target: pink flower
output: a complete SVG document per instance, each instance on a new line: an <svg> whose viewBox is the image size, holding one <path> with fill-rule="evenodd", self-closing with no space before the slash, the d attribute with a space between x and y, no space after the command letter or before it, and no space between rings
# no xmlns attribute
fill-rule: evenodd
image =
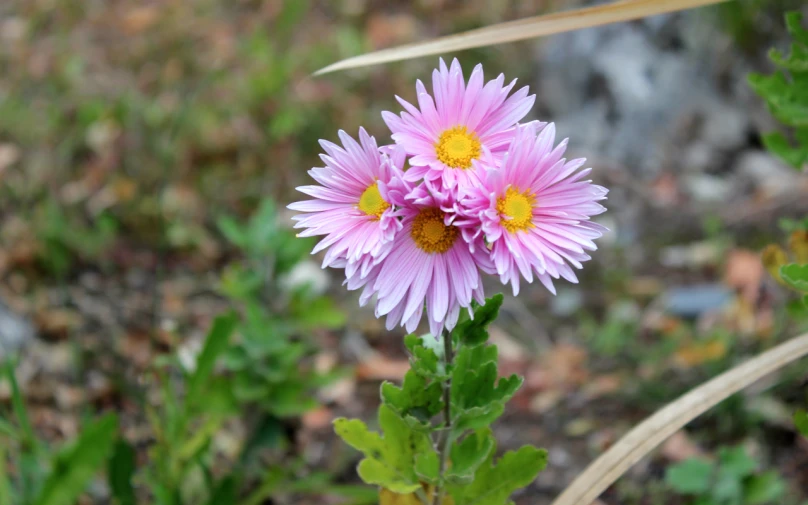
<svg viewBox="0 0 808 505"><path fill-rule="evenodd" d="M461 197L463 214L455 223L463 229L464 238L472 243L484 236L489 245L491 257L501 281L512 285L514 295L518 294L520 275L531 283L533 279L533 271L550 292L555 293L552 279L564 278L575 283L577 279L570 265L580 269L590 257L586 252L596 250L595 239L601 237L606 228L590 221L590 217L604 212L605 208L597 202L605 199L608 190L581 179L591 173L591 168L576 173L586 159L576 159L568 162L562 158L566 148L567 139L554 148L555 128L551 123L537 137L535 125L526 125L519 128L500 167L487 166L479 168L485 173L480 186L466 187Z"/></svg>
<svg viewBox="0 0 808 505"><path fill-rule="evenodd" d="M381 115L392 132L392 139L405 149L411 166L405 173L407 181L416 182L423 178L427 181L440 181L445 188L453 190L459 185L467 185L477 180L473 163L487 151L497 160L501 159L513 136L513 128L528 112L534 103L535 95L528 96L528 88L524 87L508 97L516 81L504 86L504 75L483 85L483 68L478 64L474 69L466 85L459 63L454 59L449 70L441 58L440 67L432 72L434 101L420 80L416 84L418 108L400 98L396 97L405 110L400 117L385 111Z"/></svg>
<svg viewBox="0 0 808 505"><path fill-rule="evenodd" d="M322 266L344 267L351 274L358 269L366 276L372 265L379 262L390 252L393 239L402 226L390 202L389 185L401 188L401 168L404 162L404 153L400 150L390 150L389 155L381 153L374 139L361 127L359 134L361 145L343 131L338 133L344 148L322 139L320 143L327 154L320 155L326 166L313 168L308 172L320 185L300 186L298 190L315 198L290 204L287 208L305 213L293 217L297 222L294 228L306 228L297 235L302 237L326 235L313 250L312 255L329 247ZM406 187L392 191L395 195L410 188Z"/></svg>
<svg viewBox="0 0 808 505"><path fill-rule="evenodd" d="M365 287L359 301L363 306L375 293L377 297L376 317L387 316L387 328L391 329L400 324L410 332L415 331L422 317L425 305L430 332L437 337L444 328L451 330L456 325L461 308L470 307L473 298L483 304L484 298L480 269L488 273L494 273L493 267L480 237L476 254L471 250L457 227L447 224L450 219L440 207L439 198L428 198L422 188L416 191L418 203L410 196L394 203L401 209L396 213L401 216L403 228L393 241L391 252L363 278L359 275L349 276L346 282L350 290Z"/></svg>

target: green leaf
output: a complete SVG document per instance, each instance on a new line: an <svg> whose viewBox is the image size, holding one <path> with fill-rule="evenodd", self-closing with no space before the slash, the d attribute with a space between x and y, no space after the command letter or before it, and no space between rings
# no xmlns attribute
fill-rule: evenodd
<svg viewBox="0 0 808 505"><path fill-rule="evenodd" d="M299 326L304 329L321 328L329 328L334 329L344 326L346 319L346 315L334 302L331 298L325 297L319 297L312 300L306 300L304 305L302 305L296 314Z"/></svg>
<svg viewBox="0 0 808 505"><path fill-rule="evenodd" d="M474 310L474 318L466 321L458 325L453 332L458 338L462 345L475 346L485 343L488 339L487 326L497 318L499 311L504 299L501 293L486 300L484 305Z"/></svg>
<svg viewBox="0 0 808 505"><path fill-rule="evenodd" d="M780 478L776 471L771 471L750 477L744 484L744 501L745 505L763 505L769 503L780 503L780 499L784 494L786 490L785 482Z"/></svg>
<svg viewBox="0 0 808 505"><path fill-rule="evenodd" d="M410 361L411 369L421 376L441 382L448 378L442 361L443 355L442 346L434 345L429 340L433 341L437 344L436 338L429 336L424 338L414 335L408 335L405 339L405 345L412 355Z"/></svg>
<svg viewBox="0 0 808 505"><path fill-rule="evenodd" d="M477 429L486 427L503 413L505 404L521 386L523 379L516 375L500 379L497 383L497 346L489 346L461 347L455 361L455 367L452 373L451 394L453 424L456 429Z"/></svg>
<svg viewBox="0 0 808 505"><path fill-rule="evenodd" d="M227 349L230 337L237 323L237 318L233 313L216 318L206 338L203 348L197 359L196 367L188 382L187 400L191 402L204 401L204 389L207 384L212 373L217 357Z"/></svg>
<svg viewBox="0 0 808 505"><path fill-rule="evenodd" d="M723 505L741 505L743 498L743 492L742 479L736 475L719 467L715 480L712 484L712 488L711 493L714 500Z"/></svg>
<svg viewBox="0 0 808 505"><path fill-rule="evenodd" d="M547 465L547 451L528 446L524 446L517 451L506 452L495 464L494 459L495 450L491 450L489 457L477 470L473 480L469 485L448 484L447 488L454 499L456 505L503 505L507 503L511 494L517 490L530 484Z"/></svg>
<svg viewBox="0 0 808 505"><path fill-rule="evenodd" d="M718 456L720 470L738 478L742 478L754 473L757 467L757 463L752 457L748 455L746 451L742 446L720 449Z"/></svg>
<svg viewBox="0 0 808 505"><path fill-rule="evenodd" d="M493 437L489 429L481 429L469 435L461 442L453 445L450 452L451 467L446 474L446 478L451 482L455 484L470 484L477 470L488 458L494 448L495 444Z"/></svg>
<svg viewBox="0 0 808 505"><path fill-rule="evenodd" d="M131 445L123 439L118 439L115 444L112 456L109 461L108 466L108 479L114 502L120 505L136 505L136 500L135 493L132 484L132 477L136 469L135 452Z"/></svg>
<svg viewBox="0 0 808 505"><path fill-rule="evenodd" d="M808 437L808 413L804 410L800 410L795 413L794 418L794 422L798 430L803 436Z"/></svg>
<svg viewBox="0 0 808 505"><path fill-rule="evenodd" d="M700 459L689 459L671 466L667 469L665 479L667 484L673 489L679 493L686 494L699 494L707 492L710 488L712 481L714 466L712 462Z"/></svg>
<svg viewBox="0 0 808 505"><path fill-rule="evenodd" d="M792 263L792 264L782 266L780 269L780 274L783 280L795 289L802 291L808 292L808 264L802 265Z"/></svg>
<svg viewBox="0 0 808 505"><path fill-rule="evenodd" d="M6 441L0 438L0 503L5 504L10 504L14 503L12 496L12 490L7 467L6 445Z"/></svg>
<svg viewBox="0 0 808 505"><path fill-rule="evenodd" d="M769 57L781 70L769 76L754 74L749 76L749 83L758 94L765 99L773 115L782 123L793 128L793 142L779 132L770 133L763 136L763 143L770 151L798 169L808 163L808 44L808 30L802 29L802 16L797 10L786 15L786 23L790 33L795 40L788 55L784 55L778 50L770 50Z"/></svg>
<svg viewBox="0 0 808 505"><path fill-rule="evenodd" d="M37 442L32 425L28 416L24 401L17 382L14 369L14 365L10 358L6 362L5 372L11 387L13 412L21 429L22 433L23 446L33 450L37 447Z"/></svg>
<svg viewBox="0 0 808 505"><path fill-rule="evenodd" d="M438 453L433 450L416 455L414 463L414 468L415 472L422 481L431 484L436 484L438 481L440 473L440 462Z"/></svg>
<svg viewBox="0 0 808 505"><path fill-rule="evenodd" d="M230 475L221 479L217 484L207 503L210 505L232 504L237 502L237 483L235 475Z"/></svg>
<svg viewBox="0 0 808 505"><path fill-rule="evenodd" d="M73 505L84 490L96 472L100 469L111 453L117 436L117 419L113 414L108 414L87 427L73 444L59 452L55 460L52 471L46 480L42 490L35 501L35 505Z"/></svg>
<svg viewBox="0 0 808 505"><path fill-rule="evenodd" d="M396 493L405 494L413 492L422 486L414 469L416 456L434 451L427 435L412 429L386 405L379 407L379 424L384 436L376 432L370 432L363 421L340 418L334 421L335 432L348 444L363 453L365 457L358 466L359 475L366 484L379 485Z"/></svg>
<svg viewBox="0 0 808 505"><path fill-rule="evenodd" d="M430 421L432 417L439 413L443 407L442 396L443 390L440 382L433 381L428 384L426 378L417 374L414 370L409 370L405 375L402 387L400 388L389 382L384 382L381 387L381 397L383 402L404 419L414 428L422 428L427 429L431 427Z"/></svg>

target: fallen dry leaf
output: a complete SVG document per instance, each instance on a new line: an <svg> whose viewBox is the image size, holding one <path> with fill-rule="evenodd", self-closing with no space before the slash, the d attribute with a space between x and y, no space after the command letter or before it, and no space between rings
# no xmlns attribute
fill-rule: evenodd
<svg viewBox="0 0 808 505"><path fill-rule="evenodd" d="M715 340L708 342L696 342L688 344L676 351L674 359L676 364L683 368L688 368L721 358L726 355L727 349L725 343Z"/></svg>
<svg viewBox="0 0 808 505"><path fill-rule="evenodd" d="M684 430L680 430L675 433L662 445L661 450L662 455L673 462L679 462L690 458L702 456L704 453L698 445L693 442Z"/></svg>
<svg viewBox="0 0 808 505"><path fill-rule="evenodd" d="M331 426L331 422L334 417L333 412L329 408L322 406L309 411L304 414L301 419L303 426L311 430L321 430Z"/></svg>
<svg viewBox="0 0 808 505"><path fill-rule="evenodd" d="M390 359L380 355L375 355L357 365L355 373L356 377L361 380L386 380L401 381L410 367L409 361L402 359Z"/></svg>
<svg viewBox="0 0 808 505"><path fill-rule="evenodd" d="M740 249L737 249L730 252L727 259L724 280L726 285L738 291L743 299L753 306L756 305L759 295L760 286L763 279L764 268L759 254L752 251Z"/></svg>

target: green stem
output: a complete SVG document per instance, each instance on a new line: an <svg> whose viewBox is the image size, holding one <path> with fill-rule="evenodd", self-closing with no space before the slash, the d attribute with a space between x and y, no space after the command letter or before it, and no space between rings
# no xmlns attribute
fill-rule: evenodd
<svg viewBox="0 0 808 505"><path fill-rule="evenodd" d="M443 505L446 489L443 485L443 477L448 465L450 449L454 439L452 427L451 408L451 379L448 374L454 357L453 352L452 334L444 330L443 338L444 342L444 362L447 378L443 385L444 417L444 427L440 434L439 449L440 462L439 479L432 496L432 505Z"/></svg>

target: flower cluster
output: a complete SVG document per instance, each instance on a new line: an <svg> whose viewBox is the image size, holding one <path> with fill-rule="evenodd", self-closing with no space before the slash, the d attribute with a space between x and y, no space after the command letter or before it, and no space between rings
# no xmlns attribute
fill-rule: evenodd
<svg viewBox="0 0 808 505"><path fill-rule="evenodd" d="M364 305L375 296L377 317L386 316L388 330L399 324L414 332L426 310L431 334L455 327L461 308L469 308L473 300L484 301L481 273L495 274L517 294L521 277L532 283L534 276L554 294L554 278L577 282L573 267L580 269L606 228L589 220L606 209L597 202L606 198L607 190L584 179L592 169L579 170L585 159L565 160L566 139L555 146L555 125L538 122L520 123L536 100L524 87L511 94L515 81L505 86L503 75L484 83L482 65L476 65L467 83L456 59L448 68L442 59L432 76L432 95L419 80L416 85L417 107L396 96L404 111L399 115L383 111L382 116L392 133L393 144L379 147L374 138L361 128L358 142L344 132L339 133L342 147L322 140L324 167L314 168L308 173L319 184L297 188L314 199L293 203L288 208L302 213L294 217L301 236L324 235L313 252L327 250L323 265L345 269L347 288L361 290L360 303Z"/></svg>

